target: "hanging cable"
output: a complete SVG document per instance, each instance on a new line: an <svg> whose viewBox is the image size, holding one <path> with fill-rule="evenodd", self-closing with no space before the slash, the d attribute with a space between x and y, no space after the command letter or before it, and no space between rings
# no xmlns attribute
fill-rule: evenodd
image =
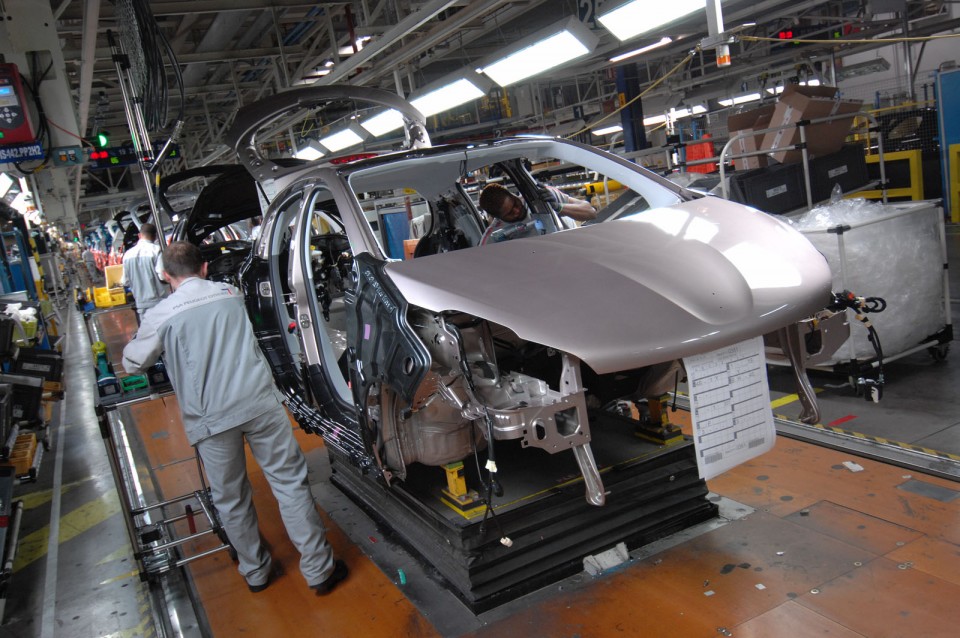
<svg viewBox="0 0 960 638"><path fill-rule="evenodd" d="M859 297L847 289L839 293L833 293L833 300L827 308L832 311L838 312L850 309L855 312L855 318L863 324L867 330L867 337L875 352L877 366L877 379L871 379L861 375L857 382L858 386L864 393L865 399L877 402L882 398L882 390L884 383L883 360L883 352L878 333L873 325L865 315L884 311L888 305L884 299L877 297Z"/></svg>
<svg viewBox="0 0 960 638"><path fill-rule="evenodd" d="M23 167L23 162L13 162L18 171L25 175L33 174L47 164L50 156L52 143L50 130L47 124L47 120L40 95L40 86L53 66L52 60L41 74L38 67L39 53L33 52L30 59L30 67L32 82L21 74L21 82L28 90L32 96L37 109L38 117L38 126L35 136L35 142L41 143L44 150L44 156L36 166L28 169Z"/></svg>

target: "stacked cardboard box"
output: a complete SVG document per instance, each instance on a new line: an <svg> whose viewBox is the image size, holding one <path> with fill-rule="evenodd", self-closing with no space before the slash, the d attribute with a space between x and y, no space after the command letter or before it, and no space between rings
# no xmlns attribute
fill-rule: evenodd
<svg viewBox="0 0 960 638"><path fill-rule="evenodd" d="M800 162L802 158L802 151L784 149L800 142L800 131L796 124L803 120L813 120L836 115L849 115L830 121L813 124L806 127L806 138L807 148L812 158L839 152L862 104L861 100L836 100L836 87L788 85L784 90L775 105L767 105L728 117L728 127L731 137L736 133L745 133L766 129L784 127L764 134L749 135L734 143L734 154L768 149L768 156L777 162L784 164ZM767 165L767 158L762 156L737 160L737 168L758 168Z"/></svg>

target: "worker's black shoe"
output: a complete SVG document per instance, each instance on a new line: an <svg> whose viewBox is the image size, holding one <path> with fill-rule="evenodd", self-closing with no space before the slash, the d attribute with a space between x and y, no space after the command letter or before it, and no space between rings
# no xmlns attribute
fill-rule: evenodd
<svg viewBox="0 0 960 638"><path fill-rule="evenodd" d="M251 593L258 593L263 591L277 578L284 574L282 564L275 560L274 559L266 581L262 584L256 585L248 584L248 588Z"/></svg>
<svg viewBox="0 0 960 638"><path fill-rule="evenodd" d="M341 560L336 560L334 569L331 574L326 580L319 584L310 587L315 591L316 595L321 596L329 594L335 588L337 584L344 580L347 576L349 571L345 563Z"/></svg>

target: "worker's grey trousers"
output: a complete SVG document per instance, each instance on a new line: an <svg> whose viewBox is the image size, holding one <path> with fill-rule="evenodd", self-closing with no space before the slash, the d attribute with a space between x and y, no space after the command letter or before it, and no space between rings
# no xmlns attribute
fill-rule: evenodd
<svg viewBox="0 0 960 638"><path fill-rule="evenodd" d="M244 438L268 481L277 500L284 525L290 538L301 555L300 569L309 586L323 582L332 572L334 565L333 553L325 538L324 528L316 508L308 482L306 461L293 435L291 424L284 409L278 408L234 428L199 441L196 445L202 459L209 482L213 500L229 539L237 553L240 572L251 586L267 583L272 560L268 552L262 545L245 462Z"/></svg>

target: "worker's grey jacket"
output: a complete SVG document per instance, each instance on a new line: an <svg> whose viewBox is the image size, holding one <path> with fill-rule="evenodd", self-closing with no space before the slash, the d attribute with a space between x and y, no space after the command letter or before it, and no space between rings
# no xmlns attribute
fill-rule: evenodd
<svg viewBox="0 0 960 638"><path fill-rule="evenodd" d="M169 291L168 286L160 281L154 269L157 260L161 253L159 246L145 239L140 239L137 244L123 255L123 277L122 284L129 287L133 294L137 308L143 310L156 306L162 298L166 297Z"/></svg>
<svg viewBox="0 0 960 638"><path fill-rule="evenodd" d="M255 338L245 310L242 294L232 286L192 277L183 281L176 291L145 314L136 336L123 350L123 368L130 373L141 372L156 362L161 352L179 402L186 434L191 445L207 437L227 430L277 408L281 397Z"/></svg>

